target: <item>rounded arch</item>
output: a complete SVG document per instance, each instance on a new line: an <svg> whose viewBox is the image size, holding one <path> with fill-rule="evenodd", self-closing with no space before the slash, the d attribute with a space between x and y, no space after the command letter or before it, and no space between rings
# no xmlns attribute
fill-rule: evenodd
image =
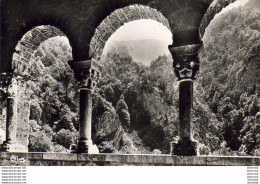
<svg viewBox="0 0 260 184"><path fill-rule="evenodd" d="M53 26L47 25L42 25L33 28L29 31L24 34L22 38L18 43L15 48L15 51L12 57L12 70L16 73L22 75L26 75L27 70L28 68L29 62L32 56L36 50L40 45L43 42L50 38L52 38L58 36L66 36L61 30Z"/></svg>
<svg viewBox="0 0 260 184"><path fill-rule="evenodd" d="M199 30L200 38L202 39L204 35L206 29L215 16L217 14L224 8L230 4L236 1L237 0L214 0L209 7L203 17L200 25Z"/></svg>
<svg viewBox="0 0 260 184"><path fill-rule="evenodd" d="M106 42L115 31L120 27L126 23L136 20L145 19L151 19L157 21L161 23L165 26L171 31L169 23L167 19L157 10L144 5L134 4L136 5L132 5L119 9L118 9L112 13L102 21L100 25L96 28L95 33L91 40L90 45L89 56L94 58L94 59L98 60L102 53L105 46Z"/></svg>

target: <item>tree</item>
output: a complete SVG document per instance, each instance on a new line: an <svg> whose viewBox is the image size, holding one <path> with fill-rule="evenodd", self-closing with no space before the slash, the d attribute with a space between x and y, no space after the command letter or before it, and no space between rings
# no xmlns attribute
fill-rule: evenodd
<svg viewBox="0 0 260 184"><path fill-rule="evenodd" d="M30 125L31 129L30 142L30 146L31 150L54 151L54 150L61 151L66 149L56 144L55 140L57 132L63 129L70 129L74 135L78 126L78 100L77 95L78 95L76 82L73 71L68 64L68 61L72 59L72 51L68 41L62 37L54 37L43 42L38 48L30 60L30 64L29 73L32 79L26 82L28 89L33 92L31 98L33 98L33 103L31 104L30 115ZM57 139L68 147L68 145L64 142L59 139ZM39 142L42 136L43 142ZM61 136L62 132L58 135Z"/></svg>
<svg viewBox="0 0 260 184"><path fill-rule="evenodd" d="M199 55L201 63L200 72L198 76L198 86L200 94L198 96L203 104L207 105L214 114L220 124L223 124L222 128L215 126L218 133L222 132L219 138L223 136L224 140L227 144L226 146L231 148L231 151L246 149L247 154L251 154L254 149L257 135L253 133L256 128L253 124L255 115L259 110L259 88L260 90L259 71L260 67L259 60L260 36L259 32L260 26L259 21L260 15L256 7L259 6L259 1L253 0L241 7L234 8L226 12L221 14L217 17L213 19L211 23L208 27L203 38L204 46ZM253 129L249 128L249 124L251 124Z"/></svg>
<svg viewBox="0 0 260 184"><path fill-rule="evenodd" d="M130 124L130 115L128 111L128 107L126 103L123 99L120 99L117 104L116 107L116 111L119 117L119 119L122 123L125 126L129 126Z"/></svg>
<svg viewBox="0 0 260 184"><path fill-rule="evenodd" d="M244 151L248 154L259 156L260 146L260 117L259 113L255 116L257 117L248 117L246 118L246 122L242 130L241 131L241 135L242 143L241 148L244 147Z"/></svg>
<svg viewBox="0 0 260 184"><path fill-rule="evenodd" d="M115 103L114 92L113 87L112 89L111 85L107 85L109 86L105 86L104 90L105 98L110 102L113 104Z"/></svg>
<svg viewBox="0 0 260 184"><path fill-rule="evenodd" d="M50 152L51 150L52 144L51 139L47 136L45 132L41 131L37 132L33 132L29 137L29 147L28 147L30 152Z"/></svg>
<svg viewBox="0 0 260 184"><path fill-rule="evenodd" d="M74 144L77 139L77 133L71 131L67 129L62 129L56 134L55 139L56 143L61 145L68 149L69 149L71 144Z"/></svg>

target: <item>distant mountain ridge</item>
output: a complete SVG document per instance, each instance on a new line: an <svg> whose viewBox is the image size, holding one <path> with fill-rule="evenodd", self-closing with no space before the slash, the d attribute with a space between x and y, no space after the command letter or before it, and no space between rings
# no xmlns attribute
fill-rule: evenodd
<svg viewBox="0 0 260 184"><path fill-rule="evenodd" d="M139 62L146 66L149 66L150 62L155 59L156 59L160 56L165 55L169 55L168 47L167 43L164 42L160 40L152 39L145 39L143 40L135 40L119 41L115 40L108 42L108 44L104 50L104 55L108 52L116 52L120 54L124 54L129 55L135 60L133 61Z"/></svg>

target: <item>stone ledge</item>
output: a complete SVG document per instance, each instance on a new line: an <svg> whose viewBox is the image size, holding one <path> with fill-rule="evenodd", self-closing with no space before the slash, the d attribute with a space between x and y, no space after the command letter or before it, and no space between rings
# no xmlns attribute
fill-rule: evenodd
<svg viewBox="0 0 260 184"><path fill-rule="evenodd" d="M0 152L0 160L10 160L11 156L18 156L20 158L29 158L27 159L32 160L37 159L35 160L43 159L43 154L47 154L45 153L32 153L16 152L11 152L13 153L7 152Z"/></svg>
<svg viewBox="0 0 260 184"><path fill-rule="evenodd" d="M63 153L43 153L43 160L54 160L69 161L77 161L77 154Z"/></svg>
<svg viewBox="0 0 260 184"><path fill-rule="evenodd" d="M18 153L0 152L0 165L3 166L15 165L36 166L90 166L94 165L105 166L128 166L132 165L141 166L145 165L148 166L213 166L260 166L260 157L238 156L233 157L231 156L182 156L160 155L134 155L98 154L83 154L61 153ZM11 161L11 156L22 159L23 157L27 161L22 163L19 162Z"/></svg>
<svg viewBox="0 0 260 184"><path fill-rule="evenodd" d="M227 157L207 157L207 165L225 166L230 166L228 165L237 166L260 166L260 157L245 157L247 156L239 157L235 157L229 156Z"/></svg>

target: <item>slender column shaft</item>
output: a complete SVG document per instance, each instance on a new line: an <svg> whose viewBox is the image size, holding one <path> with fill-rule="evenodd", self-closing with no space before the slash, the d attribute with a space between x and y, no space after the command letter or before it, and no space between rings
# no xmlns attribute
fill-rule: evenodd
<svg viewBox="0 0 260 184"><path fill-rule="evenodd" d="M17 100L19 88L18 82L17 78L13 77L12 74L2 74L0 75L1 81L1 87L7 91L5 91L6 95L7 105L6 111L7 109L6 116L6 139L1 146L0 150L5 151L19 151L19 149L16 145L17 123Z"/></svg>
<svg viewBox="0 0 260 184"><path fill-rule="evenodd" d="M193 100L193 81L189 80L183 80L185 81L180 81L179 90L179 110L180 128L180 138L190 138L191 134L191 112Z"/></svg>
<svg viewBox="0 0 260 184"><path fill-rule="evenodd" d="M6 127L6 142L12 144L16 142L16 136L17 118L17 102L16 97L8 97L7 100L7 110Z"/></svg>
<svg viewBox="0 0 260 184"><path fill-rule="evenodd" d="M84 89L80 89L80 141L91 141L91 131L92 113L92 95L90 90Z"/></svg>

